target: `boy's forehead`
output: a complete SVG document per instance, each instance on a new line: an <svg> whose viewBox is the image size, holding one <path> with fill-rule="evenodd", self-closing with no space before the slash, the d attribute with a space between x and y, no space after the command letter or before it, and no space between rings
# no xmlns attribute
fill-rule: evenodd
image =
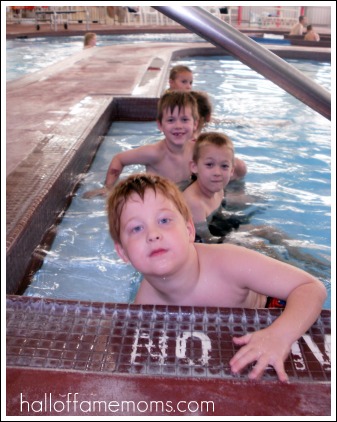
<svg viewBox="0 0 337 422"><path fill-rule="evenodd" d="M144 196L142 197L136 192L131 193L131 194L128 198L125 203L124 208L128 206L129 205L143 205L149 201L152 202L164 202L169 201L167 197L159 190L154 191L152 188L147 188L146 190L145 188Z"/></svg>
<svg viewBox="0 0 337 422"><path fill-rule="evenodd" d="M228 145L217 145L213 143L209 142L204 142L204 143L200 145L200 152L203 153L209 152L210 150L215 151L217 151L217 153L229 154L233 155L233 149Z"/></svg>
<svg viewBox="0 0 337 422"><path fill-rule="evenodd" d="M178 77L191 78L192 78L192 72L184 71L178 73Z"/></svg>
<svg viewBox="0 0 337 422"><path fill-rule="evenodd" d="M146 189L143 199L139 194L135 192L128 197L121 210L120 218L123 224L130 219L135 218L140 218L145 215L151 214L151 211L165 210L169 210L179 212L173 200L168 197L162 192L158 190L154 191L151 189ZM148 211L141 211L140 208L142 208L146 206Z"/></svg>
<svg viewBox="0 0 337 422"><path fill-rule="evenodd" d="M192 108L190 105L186 104L186 105L179 107L178 105L171 107L172 106L168 106L163 110L163 114L169 115L178 114L192 114Z"/></svg>

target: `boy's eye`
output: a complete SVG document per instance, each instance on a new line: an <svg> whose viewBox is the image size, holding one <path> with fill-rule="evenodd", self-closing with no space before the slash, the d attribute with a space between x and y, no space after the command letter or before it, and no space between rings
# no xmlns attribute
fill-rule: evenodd
<svg viewBox="0 0 337 422"><path fill-rule="evenodd" d="M137 233L141 231L142 230L142 226L138 225L139 226L132 227L130 231L132 232L130 233Z"/></svg>
<svg viewBox="0 0 337 422"><path fill-rule="evenodd" d="M172 220L166 217L164 217L160 219L159 222L161 224L166 224L170 222Z"/></svg>
<svg viewBox="0 0 337 422"><path fill-rule="evenodd" d="M227 164L223 164L221 167L224 169L228 169L229 167L229 165Z"/></svg>
<svg viewBox="0 0 337 422"><path fill-rule="evenodd" d="M205 163L206 167L210 167L209 168L213 167L213 163Z"/></svg>

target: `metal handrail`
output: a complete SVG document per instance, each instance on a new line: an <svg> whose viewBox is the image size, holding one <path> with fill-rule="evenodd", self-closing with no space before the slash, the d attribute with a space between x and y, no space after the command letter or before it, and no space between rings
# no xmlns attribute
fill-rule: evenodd
<svg viewBox="0 0 337 422"><path fill-rule="evenodd" d="M244 63L273 82L292 95L331 121L331 96L330 92L305 75L293 66L267 49L243 34L239 31L228 24L217 18L207 11L200 7L194 6L152 6L157 10L200 36L214 45L223 48Z"/></svg>

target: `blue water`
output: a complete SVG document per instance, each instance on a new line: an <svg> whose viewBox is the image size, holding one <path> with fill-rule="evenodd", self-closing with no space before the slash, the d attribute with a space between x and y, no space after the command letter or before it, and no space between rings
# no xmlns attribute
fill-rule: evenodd
<svg viewBox="0 0 337 422"><path fill-rule="evenodd" d="M53 37L21 38L11 39L6 41L6 80L10 81L42 69L83 50L83 36L73 36L69 37ZM101 35L97 34L97 47L101 47L116 44L154 42L204 42L204 40L195 34L155 34Z"/></svg>
<svg viewBox="0 0 337 422"><path fill-rule="evenodd" d="M83 35L79 36L57 37L19 38L6 40L6 77L7 81L11 81L28 74L38 71L80 51L83 49ZM158 42L205 42L204 39L195 34L139 34L117 35L101 35L97 34L97 47L109 46L114 44ZM289 41L280 39L256 38L255 40L260 43L289 44Z"/></svg>
<svg viewBox="0 0 337 422"><path fill-rule="evenodd" d="M331 308L331 274L330 265L331 243L331 125L329 121L237 60L220 57L195 57L178 61L194 70L194 89L207 90L214 106L213 121L209 128L225 132L234 142L236 154L246 162L248 169L242 188L247 195L258 199L241 212L253 214L250 222L254 225L268 224L284 232L291 240L291 244L303 254L307 254L307 259L299 259L295 264L319 277L328 289L329 295L324 307ZM88 200L81 198L84 192L102 186L108 166L113 155L117 152L160 140L161 135L154 122L114 122L97 154L96 158L79 189L58 230L52 249L48 252L42 268L35 275L25 294L31 296L117 302L127 302L132 301L140 281L140 275L129 265L124 264L115 253L113 243L109 236L105 208L105 200L101 197ZM331 66L327 63L290 60L292 64L330 91ZM142 170L141 166L126 167L123 175ZM314 259L320 260L322 265L313 264ZM286 256L285 251L279 250Z"/></svg>

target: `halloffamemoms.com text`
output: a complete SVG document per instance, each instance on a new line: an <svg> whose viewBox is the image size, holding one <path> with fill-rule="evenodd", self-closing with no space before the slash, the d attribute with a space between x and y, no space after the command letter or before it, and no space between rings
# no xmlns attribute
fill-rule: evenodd
<svg viewBox="0 0 337 422"><path fill-rule="evenodd" d="M169 400L165 401L139 401L127 400L123 401L91 400L79 400L78 393L68 393L64 395L59 395L57 399L50 393L45 393L41 400L37 400L31 401L20 392L20 412L35 414L44 413L42 414L51 413L67 414L80 413L86 414L95 413L137 413L153 412L164 413L195 413L199 412L208 413L214 413L214 401L187 401L183 400L175 402Z"/></svg>

